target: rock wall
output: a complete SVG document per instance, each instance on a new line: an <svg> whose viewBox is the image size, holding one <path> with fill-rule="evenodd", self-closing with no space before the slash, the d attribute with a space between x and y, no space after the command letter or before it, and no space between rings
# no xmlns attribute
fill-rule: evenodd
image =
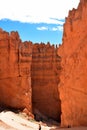
<svg viewBox="0 0 87 130"><path fill-rule="evenodd" d="M63 44L60 46L58 54L61 56L62 60L61 64L62 66L62 72L60 78L61 81L59 86L59 90L61 102L61 109L62 113L61 120L61 125L64 126L69 126L67 125L74 126L83 125L87 125L87 0L80 0L80 3L77 9L72 9L74 10L70 11L68 16L64 25Z"/></svg>
<svg viewBox="0 0 87 130"><path fill-rule="evenodd" d="M32 42L24 42L24 43L21 41L17 32L14 32L8 33L0 29L0 106L4 106L8 108L20 109L27 113L31 116L32 110L32 102L33 104L33 114L35 114L42 113L40 114L45 116L43 117L51 118L60 121L61 107L61 103L59 97L58 87L57 87L59 83L59 75L61 70L60 65L61 58L57 55L57 47L55 48L52 44L52 47L49 43L46 45L42 43L40 44L32 44Z"/></svg>
<svg viewBox="0 0 87 130"><path fill-rule="evenodd" d="M41 114L41 115L41 119L43 114L46 117L54 119L60 121L61 108L61 104L60 102L58 88L57 88L59 81L60 66L60 62L61 58L57 55L57 48L55 48L52 44L52 46L48 43L49 44L45 44L41 43L42 44L35 44L33 45L32 60L32 93L33 108L33 112L36 116L40 115L38 112L42 113Z"/></svg>
<svg viewBox="0 0 87 130"><path fill-rule="evenodd" d="M10 34L6 32L1 29L0 30L0 104L1 106L5 106L9 108L13 108L17 109L19 108L22 110L26 108L30 113L31 115L32 109L32 102L31 97L32 99L31 82L31 70L32 52L32 43L30 42L26 42L22 43L17 32L11 32Z"/></svg>

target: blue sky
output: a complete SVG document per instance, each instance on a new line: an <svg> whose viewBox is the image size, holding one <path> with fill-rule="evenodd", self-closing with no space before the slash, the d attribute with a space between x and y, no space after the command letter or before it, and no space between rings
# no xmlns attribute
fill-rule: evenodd
<svg viewBox="0 0 87 130"><path fill-rule="evenodd" d="M76 9L79 2L79 0L58 0L4 0L0 0L0 28L9 32L15 30L13 31L18 31L21 39L24 41L29 41L29 40L35 43L38 42L45 42L45 43L49 41L52 44L57 44L62 42L63 26L64 20L68 15L68 11L72 9L74 6Z"/></svg>
<svg viewBox="0 0 87 130"><path fill-rule="evenodd" d="M59 26L55 24L38 23L34 24L36 23L24 23L16 21L13 21L5 19L4 20L0 20L0 27L9 32L13 30L16 31L18 31L21 39L23 40L21 41L27 41L25 40L30 41L28 40L35 42L33 43L37 42L41 43L39 42L45 42L45 43L49 41L50 43L55 44L61 43L62 35L62 25L60 26L59 24Z"/></svg>

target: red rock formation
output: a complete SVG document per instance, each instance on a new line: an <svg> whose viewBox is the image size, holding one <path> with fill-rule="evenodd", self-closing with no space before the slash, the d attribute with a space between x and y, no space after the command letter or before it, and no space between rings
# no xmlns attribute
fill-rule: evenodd
<svg viewBox="0 0 87 130"><path fill-rule="evenodd" d="M60 120L61 107L58 90L57 87L59 82L60 64L60 57L56 54L57 48L54 48L56 47L50 45L49 43L46 45L42 43L40 44L35 44L33 45L32 60L32 89L33 107L33 111L36 116L40 115L38 112L41 112L41 117L45 118L42 115L42 114L50 118L52 118L56 120Z"/></svg>
<svg viewBox="0 0 87 130"><path fill-rule="evenodd" d="M31 72L32 50L32 44L33 43L29 42L22 43L17 32L11 32L10 34L0 29L0 105L4 105L7 107L14 108L18 108L24 110L22 109L27 108L30 113L32 112L32 105L31 94L32 96L31 87Z"/></svg>
<svg viewBox="0 0 87 130"><path fill-rule="evenodd" d="M62 59L62 64L61 62L62 67L62 71L60 79L61 79L61 82L59 88L61 103L62 114L61 119L61 124L62 126L66 126L71 125L69 126L83 125L87 125L87 0L81 0L79 5L78 8L79 9L73 9L73 10L69 12L69 15L67 19L66 17L66 21L64 27L63 43L62 46L60 46L58 54L60 55Z"/></svg>
<svg viewBox="0 0 87 130"><path fill-rule="evenodd" d="M48 43L47 45L43 44L36 44L34 45L30 42L26 42L22 43L17 32L11 32L10 34L0 29L0 105L3 105L9 108L21 109L24 112L29 113L31 116L32 108L32 101L33 103L33 111L36 115L35 111L38 111L44 115L50 118L57 119L55 120L60 120L61 107L58 90L57 87L59 82L60 64L60 58L57 54L57 48L56 48ZM32 86L31 83L31 76L32 78ZM31 69L32 69L32 73L31 74ZM33 90L33 94L32 96L32 92ZM33 54L33 59L32 57ZM31 67L32 64L32 68Z"/></svg>

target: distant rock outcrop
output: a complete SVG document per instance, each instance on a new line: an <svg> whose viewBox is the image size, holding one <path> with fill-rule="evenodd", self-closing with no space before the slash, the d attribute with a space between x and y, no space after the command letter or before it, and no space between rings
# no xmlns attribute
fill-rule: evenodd
<svg viewBox="0 0 87 130"><path fill-rule="evenodd" d="M58 53L61 56L62 60L61 64L62 66L62 71L60 79L60 86L58 86L60 95L61 103L61 109L62 113L61 120L61 125L64 126L74 126L83 125L87 125L87 0L80 0L80 3L77 9L73 9L73 10L69 12L69 15L67 19L66 17L66 21L64 26L63 43L60 47Z"/></svg>

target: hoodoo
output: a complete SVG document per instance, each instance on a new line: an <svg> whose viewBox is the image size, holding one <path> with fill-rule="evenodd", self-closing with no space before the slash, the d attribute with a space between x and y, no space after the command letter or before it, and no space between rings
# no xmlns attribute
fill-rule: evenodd
<svg viewBox="0 0 87 130"><path fill-rule="evenodd" d="M31 66L32 56L31 57L32 51L32 45L31 41L30 43L28 42L22 43L17 32L11 32L10 34L0 29L0 106L3 106L9 108L20 109L22 110L26 108L30 114L30 116L32 112L32 108L31 95L32 95L31 90L31 73L30 75L31 70ZM28 56L25 55L27 54Z"/></svg>

